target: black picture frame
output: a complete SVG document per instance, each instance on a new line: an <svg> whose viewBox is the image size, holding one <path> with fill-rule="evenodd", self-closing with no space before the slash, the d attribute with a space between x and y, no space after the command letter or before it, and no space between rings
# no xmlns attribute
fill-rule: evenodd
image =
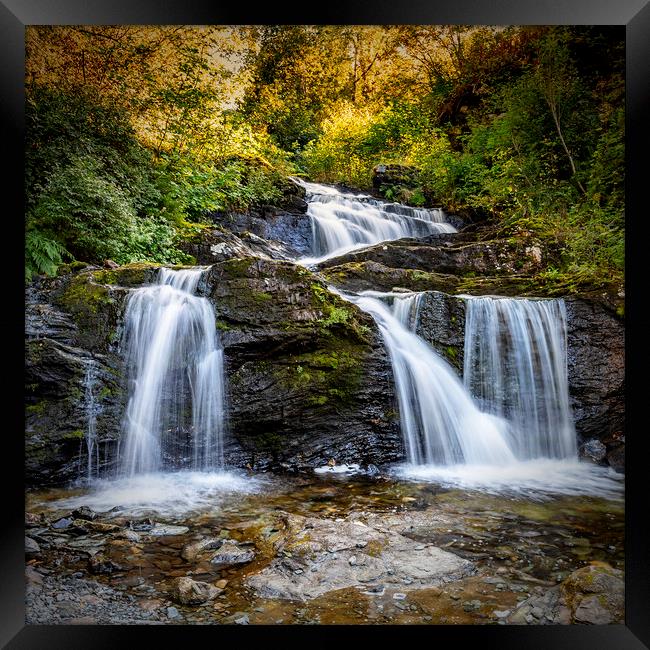
<svg viewBox="0 0 650 650"><path fill-rule="evenodd" d="M24 335L23 259L24 27L33 24L410 24L538 24L621 25L626 34L626 233L626 413L626 624L617 626L377 626L341 627L109 626L24 626L24 527L23 436L22 390L19 381L8 381L7 403L2 453L5 462L3 504L0 513L0 644L12 650L26 648L113 648L122 641L126 647L163 642L187 645L200 633L203 642L216 644L326 641L335 636L344 644L361 643L371 647L378 641L409 643L418 636L425 644L466 643L481 647L544 649L554 648L635 650L650 647L650 558L647 530L647 434L643 425L644 378L648 354L643 335L650 330L643 308L643 258L645 209L643 203L646 151L650 142L648 134L650 83L650 0L459 0L348 1L343 3L306 4L298 10L273 3L254 9L241 3L187 0L0 0L2 144L8 167L4 174L4 258L15 255L5 290L6 318L0 318L6 351L13 353L13 362L4 373L8 378L20 377L24 364L19 343Z"/></svg>

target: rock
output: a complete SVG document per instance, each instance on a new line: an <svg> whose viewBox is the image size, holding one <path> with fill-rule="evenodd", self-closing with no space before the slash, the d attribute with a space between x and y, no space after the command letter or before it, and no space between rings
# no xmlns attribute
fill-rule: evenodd
<svg viewBox="0 0 650 650"><path fill-rule="evenodd" d="M122 569L122 567L105 556L101 553L97 553L88 559L88 568L91 573L96 574L109 574Z"/></svg>
<svg viewBox="0 0 650 650"><path fill-rule="evenodd" d="M606 456L607 451L605 445L600 441L596 439L591 439L582 445L579 451L581 456L589 459L599 464Z"/></svg>
<svg viewBox="0 0 650 650"><path fill-rule="evenodd" d="M43 576L30 565L25 567L25 573L26 581L28 586L35 586L39 588L43 585Z"/></svg>
<svg viewBox="0 0 650 650"><path fill-rule="evenodd" d="M150 529L149 534L153 536L168 536L183 535L189 532L189 528L185 526L174 525L166 524L161 524L157 523Z"/></svg>
<svg viewBox="0 0 650 650"><path fill-rule="evenodd" d="M216 587L222 590L227 586L228 582L228 580L224 579L220 579L214 583Z"/></svg>
<svg viewBox="0 0 650 650"><path fill-rule="evenodd" d="M25 536L25 552L26 556L33 556L39 554L41 551L39 544L36 541L29 537Z"/></svg>
<svg viewBox="0 0 650 650"><path fill-rule="evenodd" d="M242 615L237 617L233 619L235 624L242 625L248 625L249 623L249 618L248 614L244 614Z"/></svg>
<svg viewBox="0 0 650 650"><path fill-rule="evenodd" d="M193 562L198 554L205 550L219 548L223 543L223 539L219 538L206 538L187 545L181 550L181 557L188 562Z"/></svg>
<svg viewBox="0 0 650 650"><path fill-rule="evenodd" d="M482 605L480 600L472 600L463 602L463 610L466 612L473 612L479 610Z"/></svg>
<svg viewBox="0 0 650 650"><path fill-rule="evenodd" d="M508 616L511 612L511 610L506 610L498 611L500 610L495 610L494 609L493 614L495 616L499 619L504 619L508 617Z"/></svg>
<svg viewBox="0 0 650 650"><path fill-rule="evenodd" d="M210 563L217 568L228 566L248 563L254 559L255 555L254 550L243 548L230 541L224 541L220 548L210 559Z"/></svg>
<svg viewBox="0 0 650 650"><path fill-rule="evenodd" d="M77 519L90 521L94 521L98 516L96 512L86 506L82 506L71 513L72 518Z"/></svg>
<svg viewBox="0 0 650 650"><path fill-rule="evenodd" d="M51 524L51 528L58 530L66 529L73 524L73 520L69 518L62 518Z"/></svg>
<svg viewBox="0 0 650 650"><path fill-rule="evenodd" d="M135 543L140 543L141 539L140 535L135 531L126 529L115 534L115 538L120 539L125 539L128 541Z"/></svg>
<svg viewBox="0 0 650 650"><path fill-rule="evenodd" d="M608 449L620 449L621 457L624 449L623 439L625 420L625 331L624 324L606 308L597 303L579 299L566 299L567 319L567 348L569 389L576 428L581 440L598 440ZM624 468L618 463L616 456L612 456L618 472ZM602 448L594 445L599 457Z"/></svg>
<svg viewBox="0 0 650 650"><path fill-rule="evenodd" d="M196 581L188 577L179 577L173 582L172 595L173 599L184 605L198 605L214 599L221 593L221 590L208 583L204 582Z"/></svg>
<svg viewBox="0 0 650 650"><path fill-rule="evenodd" d="M373 320L350 303L329 292L323 281L302 267L285 262L246 258L213 264L206 278L206 285L223 329L221 333L228 367L231 390L230 412L233 438L225 453L226 461L243 467L249 464L255 469L311 469L325 465L333 457L340 465L390 462L401 458L403 445L394 408L390 362Z"/></svg>
<svg viewBox="0 0 650 650"><path fill-rule="evenodd" d="M512 624L532 623L543 624L566 624L571 623L594 624L622 624L624 620L624 585L622 572L604 563L595 562L590 565L574 571L560 585L551 588L540 595L534 595L522 602L508 618L508 622Z"/></svg>
<svg viewBox="0 0 650 650"><path fill-rule="evenodd" d="M179 611L175 607L171 606L167 607L166 611L168 618L174 620L182 618L182 616Z"/></svg>
<svg viewBox="0 0 650 650"><path fill-rule="evenodd" d="M622 571L613 568L605 563L598 562L582 568L570 574L560 587L566 601L572 612L574 620L581 623L598 624L624 623L624 595L625 589Z"/></svg>
<svg viewBox="0 0 650 650"><path fill-rule="evenodd" d="M113 260L108 259L103 261L103 264L104 268L113 269L118 269L120 265L113 261Z"/></svg>
<svg viewBox="0 0 650 650"><path fill-rule="evenodd" d="M245 579L245 584L255 590L260 597L290 600L308 600L337 589L354 587L366 592L376 588L395 587L416 589L435 586L470 575L474 571L473 564L456 556L429 545L423 551L414 552L415 542L397 533L378 529L351 518L340 521L286 515L285 537L277 546L278 557L260 572ZM350 565L348 551L354 550L355 563ZM289 561L282 554L286 552L291 553ZM298 567L303 570L299 573L295 572Z"/></svg>

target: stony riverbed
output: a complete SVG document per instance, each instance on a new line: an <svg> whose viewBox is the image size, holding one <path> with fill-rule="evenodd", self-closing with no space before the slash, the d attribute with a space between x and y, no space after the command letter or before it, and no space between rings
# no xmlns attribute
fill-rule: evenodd
<svg viewBox="0 0 650 650"><path fill-rule="evenodd" d="M235 488L207 491L194 503L136 502L109 487L28 493L26 518L27 592L27 622L38 624L365 624L501 624L622 623L624 540L623 501L619 498L525 494L497 495L393 478L328 474L316 477L241 476Z"/></svg>

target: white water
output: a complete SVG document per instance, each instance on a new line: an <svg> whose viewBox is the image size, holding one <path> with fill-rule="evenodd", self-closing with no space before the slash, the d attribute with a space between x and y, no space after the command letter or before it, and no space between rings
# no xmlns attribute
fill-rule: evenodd
<svg viewBox="0 0 650 650"><path fill-rule="evenodd" d="M480 411L452 368L424 341L408 329L415 326L413 313L419 299L417 294L367 292L356 296L345 296L375 318L391 360L399 406L401 428L404 438L408 463L415 465L487 464L501 466L513 463L516 459L510 447L507 423L501 419Z"/></svg>
<svg viewBox="0 0 650 650"><path fill-rule="evenodd" d="M110 510L113 516L123 515L140 516L153 512L166 516L184 516L191 512L219 509L223 504L223 498L230 494L239 494L254 493L260 490L264 484L263 480L234 472L211 472L181 471L177 472L153 473L110 480L97 480L92 483L93 489L88 493L51 502L50 508L73 509L85 505L98 512L106 512Z"/></svg>
<svg viewBox="0 0 650 650"><path fill-rule="evenodd" d="M538 500L544 500L553 495L583 495L618 500L622 498L624 493L624 476L615 472L612 468L598 466L588 462L582 462L576 459L541 459L525 461L516 461L505 466L488 464L460 464L447 466L406 464L395 468L394 472L397 477L418 482L422 481L433 482L448 487L473 490L494 494L504 494Z"/></svg>
<svg viewBox="0 0 650 650"><path fill-rule="evenodd" d="M308 203L308 215L311 219L313 243L313 256L300 259L299 263L306 265L316 264L330 258L385 241L409 237L413 238L422 237L435 233L453 233L457 230L445 221L444 211L437 209L421 209L378 200L368 195L359 195L343 193L331 187L293 179L307 189L306 199Z"/></svg>
<svg viewBox="0 0 650 650"><path fill-rule="evenodd" d="M161 267L157 284L136 289L130 296L126 307L123 344L129 384L129 400L123 422L124 448L121 458L122 474L128 477L189 464L194 470L211 470L221 466L225 395L223 363L223 353L219 340L213 308L207 299L194 294L203 270L199 268L175 271ZM190 404L184 403L187 395Z"/></svg>
<svg viewBox="0 0 650 650"><path fill-rule="evenodd" d="M577 458L576 436L569 401L566 348L566 316L564 300L538 300L463 296L466 301L466 315L463 382L484 410L509 420L514 436L515 453L520 460L542 458Z"/></svg>
<svg viewBox="0 0 650 650"><path fill-rule="evenodd" d="M393 469L397 477L418 481L431 481L452 487L540 499L556 494L587 495L613 499L623 495L623 477L610 469L579 461L575 452L575 434L571 423L566 384L566 343L562 344L564 330L563 305L560 301L546 301L544 305L525 305L522 309L545 314L546 320L538 314L527 330L532 339L527 346L538 350L533 359L554 362L543 367L555 374L555 379L542 382L543 387L553 383L554 389L544 402L547 408L536 413L558 413L565 427L546 431L547 435L526 440L527 433L515 416L512 424L500 414L482 412L453 370L424 340L414 334L423 293L399 293L368 291L356 296L344 296L372 315L378 325L391 360L399 406L401 427L406 446L407 463ZM489 340L475 337L473 341L489 347ZM540 319L546 324L539 333L535 328ZM539 351L546 346L555 349L546 353ZM562 450L564 455L552 455L553 450ZM519 396L523 404L531 397ZM533 456L532 449L541 450L539 455ZM524 383L521 390L530 390ZM486 375L485 383L493 381Z"/></svg>
<svg viewBox="0 0 650 650"><path fill-rule="evenodd" d="M96 419L101 409L95 398L96 373L97 371L96 364L91 358L85 362L86 368L82 384L84 389L84 410L86 418L86 429L84 433L84 439L86 450L85 477L88 482L99 474L99 448L96 438ZM80 465L79 477L83 476Z"/></svg>

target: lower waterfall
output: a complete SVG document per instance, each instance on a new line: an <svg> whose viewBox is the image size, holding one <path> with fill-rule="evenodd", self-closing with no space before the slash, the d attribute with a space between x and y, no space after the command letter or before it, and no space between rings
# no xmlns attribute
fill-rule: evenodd
<svg viewBox="0 0 650 650"><path fill-rule="evenodd" d="M482 409L508 420L512 428L516 454L521 459L548 458L572 458L577 456L576 436L569 401L566 342L566 316L564 300L539 300L464 296L466 303L466 316L463 377L465 385L479 403Z"/></svg>
<svg viewBox="0 0 650 650"><path fill-rule="evenodd" d="M406 448L407 462L416 465L492 464L503 465L516 461L509 440L508 425L504 420L480 411L451 367L422 339L409 328L414 321L420 294L365 292L357 297L346 296L375 319L385 342L392 364L400 414L400 422Z"/></svg>
<svg viewBox="0 0 650 650"><path fill-rule="evenodd" d="M197 470L218 469L222 464L222 445L225 397L223 355L216 326L214 311L207 298L194 295L203 269L173 270L161 267L157 284L136 289L130 296L126 307L123 342L129 387L129 399L123 422L124 446L121 461L123 475L130 476L172 468L187 467Z"/></svg>

